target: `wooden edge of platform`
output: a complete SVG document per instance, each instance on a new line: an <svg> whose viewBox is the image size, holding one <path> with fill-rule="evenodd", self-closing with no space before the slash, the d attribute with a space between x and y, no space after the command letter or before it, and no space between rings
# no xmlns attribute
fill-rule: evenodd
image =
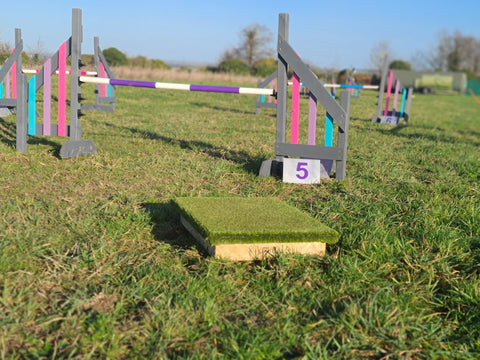
<svg viewBox="0 0 480 360"><path fill-rule="evenodd" d="M210 245L198 231L181 215L181 223L200 244L207 251L209 255L218 258L222 258L230 260L243 261L248 261L262 259L270 257L279 252L321 256L325 255L326 247L326 243L322 242L292 242L290 243L284 242L237 244L222 244L214 246Z"/></svg>

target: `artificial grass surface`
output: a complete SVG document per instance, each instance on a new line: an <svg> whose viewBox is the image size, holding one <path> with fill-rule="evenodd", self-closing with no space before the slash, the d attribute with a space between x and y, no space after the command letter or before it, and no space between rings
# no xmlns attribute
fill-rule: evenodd
<svg viewBox="0 0 480 360"><path fill-rule="evenodd" d="M315 242L336 243L339 236L337 232L297 209L275 198L207 197L181 197L173 200L181 214L204 238L210 245L231 244L265 243L270 242Z"/></svg>

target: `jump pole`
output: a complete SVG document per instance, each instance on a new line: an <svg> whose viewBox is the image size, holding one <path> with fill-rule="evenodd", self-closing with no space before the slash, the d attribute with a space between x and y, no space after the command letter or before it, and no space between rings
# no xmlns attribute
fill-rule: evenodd
<svg viewBox="0 0 480 360"><path fill-rule="evenodd" d="M348 84L324 84L323 86L327 88L332 88L351 89L370 90L378 90L380 86L376 85L368 85Z"/></svg>
<svg viewBox="0 0 480 360"><path fill-rule="evenodd" d="M36 69L24 69L21 71L25 74L39 74L40 70ZM99 74L95 71L80 71L81 76L82 75L92 76L96 76ZM71 75L71 71L70 70L66 70L65 73L67 75ZM58 75L59 73L59 71L57 70L52 74Z"/></svg>
<svg viewBox="0 0 480 360"><path fill-rule="evenodd" d="M119 86L123 86L147 88L169 90L193 91L219 93L228 93L246 95L266 95L275 96L275 91L272 89L266 89L242 87L216 86L212 85L185 84L173 83L155 82L131 80L120 79L100 78L84 76L80 76L79 81L83 83L87 83Z"/></svg>

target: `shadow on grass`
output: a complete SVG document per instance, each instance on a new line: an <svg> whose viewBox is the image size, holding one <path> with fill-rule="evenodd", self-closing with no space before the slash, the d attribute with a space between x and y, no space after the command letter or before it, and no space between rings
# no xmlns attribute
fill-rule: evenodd
<svg viewBox="0 0 480 360"><path fill-rule="evenodd" d="M10 147L14 147L16 144L16 125L13 123L5 121L4 118L0 117L0 141L6 145Z"/></svg>
<svg viewBox="0 0 480 360"><path fill-rule="evenodd" d="M231 113L242 114L255 115L255 111L246 111L229 107L213 106L210 104L206 102L191 102L190 104L197 107L208 108L209 108L216 111L230 112Z"/></svg>
<svg viewBox="0 0 480 360"><path fill-rule="evenodd" d="M9 147L16 147L16 124L12 122L8 122L1 118L0 119L0 141ZM51 151L52 155L60 159L60 154L61 144L50 140L44 136L27 136L27 145L40 145L38 144L49 146L52 148Z"/></svg>
<svg viewBox="0 0 480 360"><path fill-rule="evenodd" d="M105 124L108 126L130 131L133 134L140 135L142 138L154 140L178 146L183 149L206 154L211 157L215 158L228 160L241 165L244 170L250 173L258 174L262 163L265 158L260 156L252 156L246 151L236 151L217 146L203 141L193 140L183 140L161 135L151 131L138 129L131 127L118 126L114 124Z"/></svg>
<svg viewBox="0 0 480 360"><path fill-rule="evenodd" d="M457 129L454 130L441 128L435 126L413 125L405 125L401 124L393 127L389 125L375 124L379 126L369 127L356 126L354 122L352 122L349 128L354 128L358 131L365 132L377 132L391 137L391 135L411 140L422 139L434 142L442 142L450 144L454 144L463 143L467 145L480 146L480 141L472 141L465 139L462 140L449 134L455 133L462 136L474 136L479 137L480 133L475 131L469 131ZM411 133L404 133L403 131L412 127L419 132ZM432 134L432 132L438 132L438 134ZM363 122L371 122L369 120ZM356 120L362 120L357 118Z"/></svg>
<svg viewBox="0 0 480 360"><path fill-rule="evenodd" d="M480 141L470 141L463 138L463 141L457 137L451 136L445 132L451 133L452 131L436 127L429 127L420 125L416 125L415 128L420 130L420 132L410 133L405 133L401 132L408 127L403 125L399 125L394 127L390 129L383 128L379 128L378 131L379 132L386 135L393 135L398 137L402 137L411 140L421 139L428 140L434 142L441 142L451 144L457 144L461 142L468 145L480 146ZM463 136L468 135L480 135L479 133L473 132L458 131L453 130ZM434 131L438 132L438 134L433 134L429 132ZM422 129L426 131L421 132Z"/></svg>
<svg viewBox="0 0 480 360"><path fill-rule="evenodd" d="M175 206L171 201L167 203L144 203L140 205L149 215L153 224L152 233L156 241L166 243L180 250L185 250L195 248L202 253L203 249L199 248L196 241L192 238L186 229L181 225L179 214Z"/></svg>

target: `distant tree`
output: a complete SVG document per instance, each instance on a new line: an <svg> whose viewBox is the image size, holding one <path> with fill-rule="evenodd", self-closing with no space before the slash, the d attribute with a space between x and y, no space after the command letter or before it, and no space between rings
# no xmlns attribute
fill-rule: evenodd
<svg viewBox="0 0 480 360"><path fill-rule="evenodd" d="M269 45L272 41L272 35L270 31L267 27L255 23L244 28L241 32L240 37L241 37L239 46L225 51L221 58L221 62L226 61L224 60L238 59L242 60L248 67L251 72L253 72L255 63L261 59L273 56L273 52Z"/></svg>
<svg viewBox="0 0 480 360"><path fill-rule="evenodd" d="M393 60L390 64L389 68L392 69L407 70L411 70L411 65L409 62L402 60Z"/></svg>
<svg viewBox="0 0 480 360"><path fill-rule="evenodd" d="M5 42L3 42L0 38L0 67L8 57L10 55L11 47Z"/></svg>
<svg viewBox="0 0 480 360"><path fill-rule="evenodd" d="M381 74L383 66L385 59L393 58L393 52L388 41L381 41L372 47L370 54L370 61L373 67L377 70L378 74Z"/></svg>
<svg viewBox="0 0 480 360"><path fill-rule="evenodd" d="M82 54L81 57L81 61L84 66L93 67L95 64L94 55L92 54Z"/></svg>
<svg viewBox="0 0 480 360"><path fill-rule="evenodd" d="M255 75L261 77L266 77L273 73L277 68L277 61L273 58L265 58L259 60L254 63L253 70L253 75Z"/></svg>
<svg viewBox="0 0 480 360"><path fill-rule="evenodd" d="M239 48L240 53L243 59L249 67L252 70L255 62L265 57L271 56L272 51L268 48L268 44L272 41L272 35L268 28L264 26L257 24L252 24L242 30L242 34L243 40Z"/></svg>
<svg viewBox="0 0 480 360"><path fill-rule="evenodd" d="M224 72L238 74L248 74L250 70L248 66L243 60L239 59L228 59L223 61L222 61L219 66L219 71Z"/></svg>
<svg viewBox="0 0 480 360"><path fill-rule="evenodd" d="M240 51L236 48L232 48L224 51L224 52L220 57L220 63L226 60L239 59L240 59L241 55L239 52Z"/></svg>
<svg viewBox="0 0 480 360"><path fill-rule="evenodd" d="M30 60L30 56L25 52L23 50L22 55L22 63L24 64L28 64Z"/></svg>
<svg viewBox="0 0 480 360"><path fill-rule="evenodd" d="M435 71L465 71L474 74L480 74L480 39L472 36L464 35L458 31L451 34L444 30L438 34L438 42L433 47L422 53L422 57L426 66Z"/></svg>
<svg viewBox="0 0 480 360"><path fill-rule="evenodd" d="M128 65L128 60L126 55L117 49L112 47L104 50L103 49L103 54L108 64L112 66L117 66Z"/></svg>
<svg viewBox="0 0 480 360"><path fill-rule="evenodd" d="M137 57L129 58L128 57L129 65L131 66L143 68L146 68L147 66L149 61L148 60L145 56L135 56Z"/></svg>
<svg viewBox="0 0 480 360"><path fill-rule="evenodd" d="M29 52L30 55L29 62L31 65L39 65L44 63L49 56L46 51L44 47L43 42L39 39L38 39L35 47L33 48L29 48L28 52Z"/></svg>
<svg viewBox="0 0 480 360"><path fill-rule="evenodd" d="M154 59L150 60L150 68L153 69L168 69L169 67L165 62L159 59Z"/></svg>

